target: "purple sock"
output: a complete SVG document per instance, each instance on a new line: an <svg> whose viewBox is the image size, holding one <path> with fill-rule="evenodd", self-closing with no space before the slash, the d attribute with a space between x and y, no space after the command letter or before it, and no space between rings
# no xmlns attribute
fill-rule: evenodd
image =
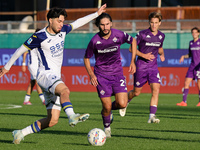
<svg viewBox="0 0 200 150"><path fill-rule="evenodd" d="M102 114L103 124L105 128L106 128L110 126L110 115L107 116L103 116Z"/></svg>
<svg viewBox="0 0 200 150"><path fill-rule="evenodd" d="M157 107L155 106L150 106L150 114L155 114L157 110Z"/></svg>
<svg viewBox="0 0 200 150"><path fill-rule="evenodd" d="M187 97L189 90L190 89L184 89L183 94L183 100L186 104L187 102Z"/></svg>
<svg viewBox="0 0 200 150"><path fill-rule="evenodd" d="M200 101L200 90L199 92L199 103Z"/></svg>

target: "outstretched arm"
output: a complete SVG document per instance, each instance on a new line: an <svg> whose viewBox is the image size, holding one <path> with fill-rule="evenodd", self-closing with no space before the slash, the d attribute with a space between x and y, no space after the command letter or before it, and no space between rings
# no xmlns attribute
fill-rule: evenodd
<svg viewBox="0 0 200 150"><path fill-rule="evenodd" d="M26 47L22 45L21 47L17 49L10 59L4 67L0 69L0 78L9 71L11 67L14 63L23 53L27 51L27 48Z"/></svg>
<svg viewBox="0 0 200 150"><path fill-rule="evenodd" d="M98 11L94 13L78 19L75 21L69 24L71 24L73 28L72 30L74 30L86 24L92 20L96 18L104 12L106 11L105 8L106 8L106 4L105 4L101 6Z"/></svg>
<svg viewBox="0 0 200 150"><path fill-rule="evenodd" d="M189 54L185 54L187 55L182 55L179 61L179 63L182 63L183 62L185 58L189 58Z"/></svg>
<svg viewBox="0 0 200 150"><path fill-rule="evenodd" d="M84 58L84 62L86 70L87 70L88 74L90 77L91 84L96 87L98 84L97 78L94 73L91 67L89 58Z"/></svg>

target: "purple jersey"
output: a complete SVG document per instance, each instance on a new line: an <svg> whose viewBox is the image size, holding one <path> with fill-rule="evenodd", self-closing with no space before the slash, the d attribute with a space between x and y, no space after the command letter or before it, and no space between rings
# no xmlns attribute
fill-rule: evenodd
<svg viewBox="0 0 200 150"><path fill-rule="evenodd" d="M153 35L150 29L145 29L147 30L143 30L138 33L135 38L136 38L137 42L138 48L139 51L145 54L151 52L155 57L156 58L152 61L147 60L139 56L136 63L137 69L149 69L153 70L157 69L157 57L159 48L161 48L162 47L165 36L163 33L158 30L158 33L155 35Z"/></svg>
<svg viewBox="0 0 200 150"><path fill-rule="evenodd" d="M93 55L94 53L96 62L94 68L94 72L98 74L110 75L123 74L122 64L121 63L120 51L120 47L123 43L127 43L131 44L133 39L131 36L126 33L116 29L111 29L111 34L109 38L107 39L102 38L100 35L100 33L98 33L95 35L94 36L89 43L85 53L85 58L91 58Z"/></svg>
<svg viewBox="0 0 200 150"><path fill-rule="evenodd" d="M189 46L189 53L191 58L191 62L190 67L193 67L194 68L198 66L199 64L200 66L200 39L198 39L195 43L194 40L190 41Z"/></svg>

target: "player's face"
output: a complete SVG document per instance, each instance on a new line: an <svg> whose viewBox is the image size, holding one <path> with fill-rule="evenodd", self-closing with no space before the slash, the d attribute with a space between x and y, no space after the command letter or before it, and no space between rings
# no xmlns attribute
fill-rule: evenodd
<svg viewBox="0 0 200 150"><path fill-rule="evenodd" d="M52 31L56 34L60 32L63 26L64 21L65 19L63 15L60 15L59 18L50 18L49 22L50 20L50 27Z"/></svg>
<svg viewBox="0 0 200 150"><path fill-rule="evenodd" d="M193 30L192 33L193 39L198 39L199 37L199 32L197 30Z"/></svg>
<svg viewBox="0 0 200 150"><path fill-rule="evenodd" d="M100 20L100 24L99 27L100 31L103 36L111 34L110 33L110 31L112 26L112 22L107 18L104 18Z"/></svg>
<svg viewBox="0 0 200 150"><path fill-rule="evenodd" d="M159 27L161 23L161 21L160 23L158 18L152 18L149 23L150 24L150 28L152 32L157 32Z"/></svg>

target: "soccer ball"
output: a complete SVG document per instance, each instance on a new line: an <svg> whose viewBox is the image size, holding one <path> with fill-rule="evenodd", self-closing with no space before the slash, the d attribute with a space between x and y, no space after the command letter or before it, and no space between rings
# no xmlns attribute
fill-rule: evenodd
<svg viewBox="0 0 200 150"><path fill-rule="evenodd" d="M106 140L106 136L105 132L101 129L97 128L93 128L95 129L90 130L87 137L89 143L94 146L101 146L105 144Z"/></svg>

